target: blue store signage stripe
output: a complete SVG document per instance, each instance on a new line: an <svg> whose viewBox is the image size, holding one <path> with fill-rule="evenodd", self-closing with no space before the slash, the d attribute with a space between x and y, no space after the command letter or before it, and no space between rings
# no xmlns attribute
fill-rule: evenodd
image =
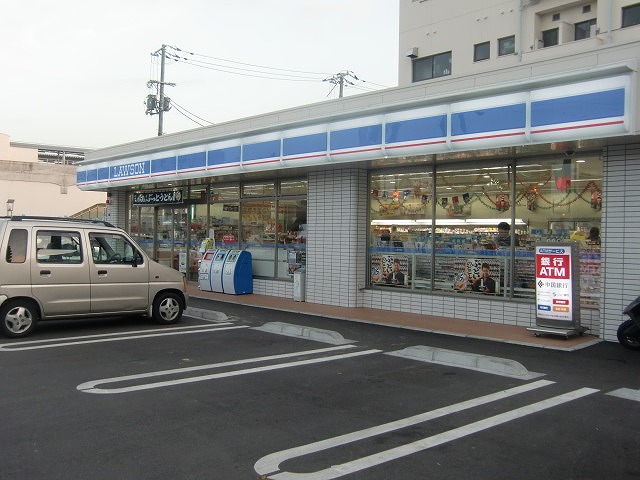
<svg viewBox="0 0 640 480"><path fill-rule="evenodd" d="M272 140L263 142L248 144L243 147L243 161L250 161L271 158L280 157L280 140Z"/></svg>
<svg viewBox="0 0 640 480"><path fill-rule="evenodd" d="M327 151L327 132L305 135L297 137L285 138L283 141L283 156L301 155L310 153L323 152Z"/></svg>
<svg viewBox="0 0 640 480"><path fill-rule="evenodd" d="M403 118L428 113L424 111L389 112L388 123L381 114L381 123L357 125L374 121L371 117L353 118L348 122L333 124L335 130L323 131L327 126L319 124L306 130L318 132L295 136L300 130L286 130L270 133L271 140L256 142L256 137L240 137L216 144L239 143L232 146L208 150L175 156L165 152L168 157L134 162L131 157L126 164L111 162L108 167L89 168L79 164L76 177L78 186L131 181L145 177L187 173L202 169L236 172L244 162L246 167L261 168L280 168L280 160L305 160L307 165L319 165L331 158L374 159L384 149L408 155L465 147L480 139L485 147L500 145L521 144L525 135L530 133L537 141L580 138L587 129L592 136L594 127L608 135L622 135L628 132L629 112L625 112L629 77L618 76L596 82L592 82L524 92L509 105L490 106L503 97L487 97L470 104L467 111L456 111L462 104L439 105L455 110L448 115L443 113L444 108L431 111L439 113L429 117ZM565 96L567 92L579 91L586 86L592 90L581 94ZM206 149L207 142L203 141L202 150ZM531 97L530 106L525 100ZM339 128L345 125L353 126L349 128Z"/></svg>
<svg viewBox="0 0 640 480"><path fill-rule="evenodd" d="M386 143L395 143L422 140L445 137L446 135L447 120L446 115L441 115L437 116L391 122L386 124L385 135Z"/></svg>
<svg viewBox="0 0 640 480"><path fill-rule="evenodd" d="M241 160L241 146L234 146L220 149L210 150L208 153L208 165L213 166L227 164L239 163Z"/></svg>
<svg viewBox="0 0 640 480"><path fill-rule="evenodd" d="M331 150L337 150L362 147L376 145L380 145L382 142L382 127L381 123L376 125L373 125L334 131L330 133L331 143Z"/></svg>
<svg viewBox="0 0 640 480"><path fill-rule="evenodd" d="M531 126L535 127L608 118L624 116L625 88L613 90L532 102L531 107Z"/></svg>
<svg viewBox="0 0 640 480"><path fill-rule="evenodd" d="M524 128L526 124L526 105L522 103L520 104L490 108L451 114L451 122L452 136L466 135Z"/></svg>

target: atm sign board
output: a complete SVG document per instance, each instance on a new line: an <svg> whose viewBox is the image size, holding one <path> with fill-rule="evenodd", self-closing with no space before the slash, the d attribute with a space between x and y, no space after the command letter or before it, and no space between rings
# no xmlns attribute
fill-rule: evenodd
<svg viewBox="0 0 640 480"><path fill-rule="evenodd" d="M579 294L576 294L576 285L579 281L574 275L575 270L574 263L577 259L577 254L572 245L547 245L543 246L536 246L535 258L536 278L536 315L538 319L547 319L555 321L574 323L574 299L577 300L576 309L579 309Z"/></svg>

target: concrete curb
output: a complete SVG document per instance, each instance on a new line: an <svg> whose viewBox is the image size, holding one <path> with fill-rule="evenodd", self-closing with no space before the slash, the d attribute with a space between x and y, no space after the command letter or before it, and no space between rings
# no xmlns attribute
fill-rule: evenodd
<svg viewBox="0 0 640 480"><path fill-rule="evenodd" d="M539 373L529 372L523 365L516 361L507 359L444 349L419 345L405 348L406 349L387 353L390 355L427 362L469 369L508 377L528 380L545 375Z"/></svg>
<svg viewBox="0 0 640 480"><path fill-rule="evenodd" d="M228 320L227 315L221 312L204 309L200 309L188 307L184 311L183 315L198 318L209 321L218 322L224 322Z"/></svg>
<svg viewBox="0 0 640 480"><path fill-rule="evenodd" d="M259 327L253 327L253 329L292 337L303 338L325 343L340 345L354 343L354 341L345 339L340 333L334 331L308 327L282 322L268 322Z"/></svg>

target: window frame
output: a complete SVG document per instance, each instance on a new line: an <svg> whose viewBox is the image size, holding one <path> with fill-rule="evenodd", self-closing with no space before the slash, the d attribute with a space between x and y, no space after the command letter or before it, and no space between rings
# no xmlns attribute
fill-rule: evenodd
<svg viewBox="0 0 640 480"><path fill-rule="evenodd" d="M582 40L584 39L591 38L590 32L591 30L591 26L597 24L597 20L594 18L586 21L578 22L574 24L574 41ZM578 37L579 32L583 33L586 35ZM583 28L584 25L588 28Z"/></svg>
<svg viewBox="0 0 640 480"><path fill-rule="evenodd" d="M84 260L84 256L81 232L71 230L39 229L35 235L35 241L37 246L36 257L37 263L44 263L66 265L75 265L82 264ZM50 245L53 237L60 237L59 246L54 245ZM40 246L41 241L48 237L49 239L46 246ZM77 250L70 250L67 245L73 245L77 247ZM62 243L63 238L71 240L71 243ZM66 244L67 248L63 248Z"/></svg>
<svg viewBox="0 0 640 480"><path fill-rule="evenodd" d="M412 60L412 81L413 83L451 75L452 51L448 51L429 56L418 58ZM442 74L436 74L436 67L438 63L437 59L446 57L450 68L445 68ZM418 78L416 66L421 66L428 63L429 67L430 75L423 78Z"/></svg>
<svg viewBox="0 0 640 480"><path fill-rule="evenodd" d="M640 25L640 3L636 3L638 4L629 5L622 8L621 28L626 28L634 26ZM634 16L637 21L634 23L630 23L624 21L628 19L629 15Z"/></svg>
<svg viewBox="0 0 640 480"><path fill-rule="evenodd" d="M559 45L559 29L560 28L557 27L550 29L541 32L542 36L542 48L545 48ZM548 45L546 39L550 33L555 33L555 43L550 43Z"/></svg>
<svg viewBox="0 0 640 480"><path fill-rule="evenodd" d="M510 36L503 37L498 39L498 57L516 54L516 48L515 35L508 35ZM513 46L508 50L504 50L505 44L508 45L507 41L511 41Z"/></svg>
<svg viewBox="0 0 640 480"><path fill-rule="evenodd" d="M89 233L89 243L91 250L91 257L95 265L104 265L108 264L113 265L123 264L130 265L142 265L144 262L144 257L135 245L126 237L118 233L94 231ZM119 243L120 251L114 250L114 242ZM131 250L131 255L126 255L128 246ZM104 253L104 258L100 255Z"/></svg>
<svg viewBox="0 0 640 480"><path fill-rule="evenodd" d="M492 42L488 41L486 42L482 42L474 45L474 56L473 61L476 62L482 61L490 59L490 51L491 47L490 44ZM479 52L483 53L487 56L479 57ZM481 48L486 49L486 51L480 51Z"/></svg>

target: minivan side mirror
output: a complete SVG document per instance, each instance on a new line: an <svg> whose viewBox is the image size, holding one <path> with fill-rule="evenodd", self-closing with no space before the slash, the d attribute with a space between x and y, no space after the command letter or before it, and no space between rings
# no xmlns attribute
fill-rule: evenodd
<svg viewBox="0 0 640 480"><path fill-rule="evenodd" d="M144 262L143 258L140 254L136 252L134 255L131 263L133 267L136 267Z"/></svg>

